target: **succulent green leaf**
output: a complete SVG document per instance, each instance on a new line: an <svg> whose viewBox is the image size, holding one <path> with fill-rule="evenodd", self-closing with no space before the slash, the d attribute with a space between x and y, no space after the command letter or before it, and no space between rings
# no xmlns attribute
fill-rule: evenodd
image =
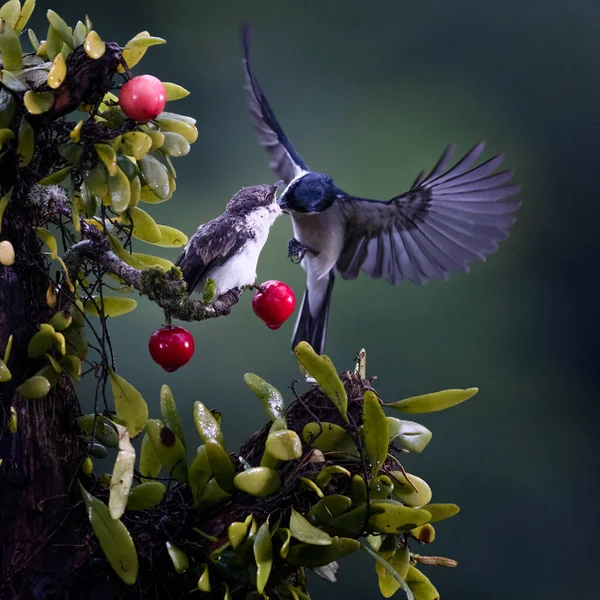
<svg viewBox="0 0 600 600"><path fill-rule="evenodd" d="M235 522L230 524L227 532L228 540L231 545L233 549L237 549L243 542L246 538L248 531L251 519L247 519L243 522Z"/></svg>
<svg viewBox="0 0 600 600"><path fill-rule="evenodd" d="M142 159L152 148L152 138L144 132L138 131L132 131L124 134L121 143L124 154L131 156L137 161Z"/></svg>
<svg viewBox="0 0 600 600"><path fill-rule="evenodd" d="M127 429L121 425L115 424L119 439L117 456L111 478L109 501L109 512L112 519L119 519L124 512L128 501L130 491L133 481L133 475L135 460L135 451L131 443Z"/></svg>
<svg viewBox="0 0 600 600"><path fill-rule="evenodd" d="M34 400L44 398L50 390L52 386L50 382L47 378L40 375L34 375L26 380L16 388L16 394L28 399Z"/></svg>
<svg viewBox="0 0 600 600"><path fill-rule="evenodd" d="M204 443L210 440L215 441L221 445L224 445L223 437L220 426L210 410L200 401L196 401L194 404L194 420L199 434Z"/></svg>
<svg viewBox="0 0 600 600"><path fill-rule="evenodd" d="M108 179L106 171L102 164L103 163L97 163L93 168L86 172L85 177L85 183L90 194L99 197L104 197L108 195Z"/></svg>
<svg viewBox="0 0 600 600"><path fill-rule="evenodd" d="M137 207L133 207L129 209L129 218L126 220L131 220L133 227L132 235L136 238L149 243L156 243L160 241L161 237L161 232L158 226L152 217L148 213Z"/></svg>
<svg viewBox="0 0 600 600"><path fill-rule="evenodd" d="M0 383L4 383L12 380L12 375L6 364L4 360L0 359Z"/></svg>
<svg viewBox="0 0 600 600"><path fill-rule="evenodd" d="M385 406L407 413L427 413L440 411L461 403L471 398L478 392L478 388L470 388L466 389L450 389L441 391L408 398L397 402L386 404Z"/></svg>
<svg viewBox="0 0 600 600"><path fill-rule="evenodd" d="M281 486L281 480L277 472L273 469L266 467L255 467L241 472L236 475L233 482L236 488L250 495L258 497L262 497L270 495L276 492Z"/></svg>
<svg viewBox="0 0 600 600"><path fill-rule="evenodd" d="M414 453L421 453L430 441L432 437L432 432L421 424L410 421L401 420L393 417L387 417L390 435L390 443L396 440L400 447Z"/></svg>
<svg viewBox="0 0 600 600"><path fill-rule="evenodd" d="M52 27L57 31L61 39L72 49L75 47L73 42L72 29L67 24L56 12L52 10L47 10L47 18Z"/></svg>
<svg viewBox="0 0 600 600"><path fill-rule="evenodd" d="M13 131L7 128L3 128L1 129L0 130L0 149L2 148L4 144L14 139L15 135ZM5 90L0 90L3 91Z"/></svg>
<svg viewBox="0 0 600 600"><path fill-rule="evenodd" d="M53 61L47 77L47 85L52 89L56 89L61 86L65 79L67 71L66 62L63 54L58 54ZM54 99L52 96L52 106Z"/></svg>
<svg viewBox="0 0 600 600"><path fill-rule="evenodd" d="M183 430L174 398L171 389L166 385L162 385L160 392L160 403L161 417L164 423L175 433L185 447L185 442Z"/></svg>
<svg viewBox="0 0 600 600"><path fill-rule="evenodd" d="M317 546L302 543L291 547L285 560L294 566L311 568L324 566L334 561L336 561L360 549L360 543L354 539L333 537L331 545L325 546Z"/></svg>
<svg viewBox="0 0 600 600"><path fill-rule="evenodd" d="M162 465L171 476L187 484L187 466L185 450L182 443L173 432L160 421L155 419L149 419L146 424L146 430L154 447L155 452Z"/></svg>
<svg viewBox="0 0 600 600"><path fill-rule="evenodd" d="M162 502L166 492L166 488L163 483L155 481L141 483L131 490L127 501L126 510L144 510L152 508Z"/></svg>
<svg viewBox="0 0 600 600"><path fill-rule="evenodd" d="M27 119L23 118L20 123L18 136L17 153L19 156L19 163L21 167L25 167L29 165L34 154L35 148L35 134L31 125Z"/></svg>
<svg viewBox="0 0 600 600"><path fill-rule="evenodd" d="M52 317L48 323L57 331L62 331L70 326L74 317L68 312L57 311Z"/></svg>
<svg viewBox="0 0 600 600"><path fill-rule="evenodd" d="M107 451L106 447L102 444L98 442L93 442L89 445L88 450L89 454L95 458L104 459L107 455Z"/></svg>
<svg viewBox="0 0 600 600"><path fill-rule="evenodd" d="M368 498L367 489L365 481L360 475L354 475L352 479L352 489L351 493L352 499L352 506L354 507L358 506L367 502Z"/></svg>
<svg viewBox="0 0 600 600"><path fill-rule="evenodd" d="M137 261L140 269L151 267L161 267L168 270L174 267L174 263L168 260L161 257L139 253L133 253L129 255L133 261Z"/></svg>
<svg viewBox="0 0 600 600"><path fill-rule="evenodd" d="M166 91L166 95L167 101L172 101L184 98L188 96L190 92L181 86L170 82L163 82Z"/></svg>
<svg viewBox="0 0 600 600"><path fill-rule="evenodd" d="M410 535L414 537L421 543L432 543L435 539L435 529L431 524L427 523L410 531Z"/></svg>
<svg viewBox="0 0 600 600"><path fill-rule="evenodd" d="M266 452L278 460L287 461L299 459L302 455L302 443L296 432L289 430L272 432L268 435L265 447Z"/></svg>
<svg viewBox="0 0 600 600"><path fill-rule="evenodd" d="M56 259L58 255L57 241L53 235L47 230L41 227L34 227L37 236L39 240L47 246L50 252L51 259Z"/></svg>
<svg viewBox="0 0 600 600"><path fill-rule="evenodd" d="M198 131L195 125L181 120L179 119L159 117L156 121L159 126L162 133L174 132L184 137L190 144L196 142L198 135Z"/></svg>
<svg viewBox="0 0 600 600"><path fill-rule="evenodd" d="M332 544L332 538L325 532L314 526L303 516L292 507L291 512L289 529L292 537L301 542L317 546L326 546Z"/></svg>
<svg viewBox="0 0 600 600"><path fill-rule="evenodd" d="M235 471L231 459L221 444L215 440L208 439L205 443L209 465L214 477L221 488L226 492L233 493L235 489L233 482L235 475Z"/></svg>
<svg viewBox="0 0 600 600"><path fill-rule="evenodd" d="M273 386L258 376L252 373L246 373L244 376L244 381L251 390L261 401L271 421L274 421L282 415L284 410L284 399L280 392Z"/></svg>
<svg viewBox="0 0 600 600"><path fill-rule="evenodd" d="M427 577L413 566L409 565L406 581L414 596L414 600L439 600L440 596L438 591Z"/></svg>
<svg viewBox="0 0 600 600"><path fill-rule="evenodd" d="M18 93L22 93L28 90L25 84L20 81L12 72L6 69L2 69L4 70L0 70L0 81L5 87L13 92Z"/></svg>
<svg viewBox="0 0 600 600"><path fill-rule="evenodd" d="M158 37L147 35L139 34L127 42L125 49L132 48L146 48L150 46L158 45L167 43L165 39Z"/></svg>
<svg viewBox="0 0 600 600"><path fill-rule="evenodd" d="M189 567L189 558L187 554L180 548L168 540L166 543L167 551L177 573L180 574L185 573Z"/></svg>
<svg viewBox="0 0 600 600"><path fill-rule="evenodd" d="M194 506L198 508L202 494L212 475L212 473L208 458L207 447L204 445L199 447L197 454L188 471L188 485L191 489L194 500Z"/></svg>
<svg viewBox="0 0 600 600"><path fill-rule="evenodd" d="M172 227L164 225L158 224L158 227L161 233L161 237L158 242L153 242L153 245L164 247L181 247L188 243L188 237L180 231Z"/></svg>
<svg viewBox="0 0 600 600"><path fill-rule="evenodd" d="M170 190L167 168L152 155L146 153L138 162L141 172L146 183L157 197L163 200L168 198Z"/></svg>
<svg viewBox="0 0 600 600"><path fill-rule="evenodd" d="M131 186L126 174L118 165L115 174L111 175L107 178L108 196L112 209L118 213L123 213L129 207L131 195Z"/></svg>
<svg viewBox="0 0 600 600"><path fill-rule="evenodd" d="M364 395L363 413L364 435L365 448L371 465L371 474L376 475L384 464L388 454L389 442L389 429L387 420L379 401L376 395L371 391L367 391Z"/></svg>
<svg viewBox="0 0 600 600"><path fill-rule="evenodd" d="M62 374L62 368L56 359L50 354L45 352L44 356L48 361L52 367L58 374Z"/></svg>
<svg viewBox="0 0 600 600"><path fill-rule="evenodd" d="M27 24L32 14L35 7L36 1L34 0L25 0L22 7L14 28L17 34L22 32Z"/></svg>
<svg viewBox="0 0 600 600"><path fill-rule="evenodd" d="M230 494L221 489L215 478L211 478L204 489L204 490L200 499L200 508L210 508L217 505L230 496Z"/></svg>
<svg viewBox="0 0 600 600"><path fill-rule="evenodd" d="M106 44L100 37L96 31L92 30L87 33L87 34L84 40L83 45L85 53L91 58L95 60L101 58L105 54L106 48Z"/></svg>
<svg viewBox="0 0 600 600"><path fill-rule="evenodd" d="M405 474L401 471L394 471L389 474L392 478L394 482L393 496L407 506L419 507L424 506L430 502L432 495L431 489L427 483L422 479L412 474ZM428 508L425 509L431 512Z"/></svg>
<svg viewBox="0 0 600 600"><path fill-rule="evenodd" d="M39 184L46 186L49 185L53 185L62 182L69 175L73 168L73 165L69 165L54 172L48 176L40 180Z"/></svg>
<svg viewBox="0 0 600 600"><path fill-rule="evenodd" d="M139 469L143 480L146 478L152 479L157 477L161 468L161 463L154 449L154 445L146 432L142 440L140 454Z"/></svg>
<svg viewBox="0 0 600 600"><path fill-rule="evenodd" d="M42 329L32 336L29 342L27 352L29 358L38 358L51 349L54 343L54 332L47 329Z"/></svg>
<svg viewBox="0 0 600 600"><path fill-rule="evenodd" d="M428 522L432 523L437 522L454 516L460 512L460 508L455 504L450 503L446 503L442 504L438 503L439 504L429 504L423 507L426 510L432 515Z"/></svg>
<svg viewBox="0 0 600 600"><path fill-rule="evenodd" d="M323 490L328 485L334 475L338 474L342 474L349 477L351 476L351 473L345 468L339 465L328 465L322 469L320 473L317 475L316 482L319 487Z"/></svg>
<svg viewBox="0 0 600 600"><path fill-rule="evenodd" d="M127 427L130 437L134 438L142 431L148 418L148 407L146 402L140 393L129 383L122 377L109 368L109 377L111 384L116 412L117 419Z"/></svg>
<svg viewBox="0 0 600 600"><path fill-rule="evenodd" d="M431 514L427 510L407 507L394 502L378 500L371 503L371 507L372 515L368 522L371 532L386 534L396 534L404 532L431 521Z"/></svg>
<svg viewBox="0 0 600 600"><path fill-rule="evenodd" d="M110 516L108 507L101 501L89 493L80 483L80 488L84 501L88 518L95 534L106 557L116 574L128 585L134 585L137 579L138 569L138 560L137 553L129 532L120 520L113 520Z"/></svg>
<svg viewBox="0 0 600 600"><path fill-rule="evenodd" d="M168 156L178 157L187 155L190 151L190 143L181 134L173 132L164 132L164 140L160 150L163 153Z"/></svg>
<svg viewBox="0 0 600 600"><path fill-rule="evenodd" d="M44 113L51 109L55 100L53 92L28 90L24 93L23 102L28 112L33 115L39 115Z"/></svg>
<svg viewBox="0 0 600 600"><path fill-rule="evenodd" d="M4 20L14 29L21 11L21 6L19 0L10 0L1 6L0 7L0 20Z"/></svg>
<svg viewBox="0 0 600 600"><path fill-rule="evenodd" d="M259 528L256 534L253 545L253 550L257 568L256 584L258 593L262 595L268 581L272 566L273 560L272 542L269 527L268 518Z"/></svg>
<svg viewBox="0 0 600 600"><path fill-rule="evenodd" d="M351 499L346 496L334 494L323 498L313 505L308 514L309 520L316 524L326 526L334 519L346 511L352 504Z"/></svg>
<svg viewBox="0 0 600 600"><path fill-rule="evenodd" d="M0 20L0 52L3 68L4 70L13 71L18 70L22 68L22 49L18 35L10 23L5 20Z"/></svg>
<svg viewBox="0 0 600 600"><path fill-rule="evenodd" d="M10 139L14 138L14 133L9 129L7 129L10 125L15 114L16 104L14 97L7 89L1 88L0 91L0 150L3 144ZM6 134L10 136L9 138L5 139Z"/></svg>
<svg viewBox="0 0 600 600"><path fill-rule="evenodd" d="M331 454L344 455L347 457L358 457L359 453L355 443L345 429L334 423L324 422L319 423L311 422L306 425L303 430L303 440L312 447L316 448L325 454Z"/></svg>
<svg viewBox="0 0 600 600"><path fill-rule="evenodd" d="M405 592L408 600L415 600L412 591L404 579L388 561L380 554L374 550L367 544L363 542L360 544L362 549L373 557L379 565L383 567L387 573L395 579ZM383 590L380 583L380 589L383 595ZM386 591L390 589L386 586Z"/></svg>
<svg viewBox="0 0 600 600"><path fill-rule="evenodd" d="M372 499L383 499L388 498L394 489L394 483L388 475L384 474L380 474L380 475L373 478L370 485Z"/></svg>
<svg viewBox="0 0 600 600"><path fill-rule="evenodd" d="M310 374L317 382L323 391L337 408L346 422L348 422L347 411L347 405L348 401L347 394L342 382L330 360L325 360L315 352L313 348L306 342L300 342L294 349L294 353L298 361Z"/></svg>
<svg viewBox="0 0 600 600"><path fill-rule="evenodd" d="M98 308L102 305L104 316L112 318L129 313L136 308L137 304L136 300L132 298L113 296L104 296L102 299L98 296L93 296L92 298L87 300L84 305L85 311L94 316L100 316Z"/></svg>
<svg viewBox="0 0 600 600"><path fill-rule="evenodd" d="M99 143L94 145L97 154L99 158L107 169L108 173L111 177L116 176L118 171L117 162L117 156L112 146L108 144L104 143Z"/></svg>
<svg viewBox="0 0 600 600"><path fill-rule="evenodd" d="M88 33L87 28L82 21L78 21L73 31L73 41L76 48L83 45L85 39Z"/></svg>
<svg viewBox="0 0 600 600"><path fill-rule="evenodd" d="M202 568L202 572L199 578L197 586L200 591L205 593L209 593L211 591L211 587L209 573L208 564L204 564L200 567Z"/></svg>

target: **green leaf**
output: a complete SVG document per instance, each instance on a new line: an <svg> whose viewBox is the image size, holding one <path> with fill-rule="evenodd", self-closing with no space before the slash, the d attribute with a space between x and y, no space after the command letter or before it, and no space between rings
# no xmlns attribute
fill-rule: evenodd
<svg viewBox="0 0 600 600"><path fill-rule="evenodd" d="M58 255L57 241L54 236L47 230L41 227L35 227L34 229L39 240L47 246L50 252L51 259L56 259Z"/></svg>
<svg viewBox="0 0 600 600"><path fill-rule="evenodd" d="M156 121L159 126L162 133L173 132L182 135L190 144L196 142L198 135L198 131L195 125L189 123L178 119L159 117Z"/></svg>
<svg viewBox="0 0 600 600"><path fill-rule="evenodd" d="M324 566L328 564L352 553L360 549L360 543L354 539L333 537L331 545L325 546L317 546L302 543L291 547L285 560L294 566L311 568Z"/></svg>
<svg viewBox="0 0 600 600"><path fill-rule="evenodd" d="M395 440L404 449L414 453L421 453L430 441L432 437L432 432L421 424L410 421L401 420L393 417L387 417L390 435L390 443Z"/></svg>
<svg viewBox="0 0 600 600"><path fill-rule="evenodd" d="M295 431L288 430L277 431L268 435L265 447L266 452L278 460L287 461L298 459L302 457L302 443Z"/></svg>
<svg viewBox="0 0 600 600"><path fill-rule="evenodd" d="M163 421L175 434L181 441L185 448L185 441L182 427L177 408L171 389L166 385L162 385L160 392L160 403L161 417Z"/></svg>
<svg viewBox="0 0 600 600"><path fill-rule="evenodd" d="M149 243L156 243L160 241L161 237L161 232L157 224L149 214L137 207L131 207L129 210L129 217L127 221L131 220L133 223L133 228L132 235L136 238Z"/></svg>
<svg viewBox="0 0 600 600"><path fill-rule="evenodd" d="M248 515L244 522L234 522L229 525L227 532L228 540L231 545L233 549L237 549L241 545L245 539L247 535L250 524L252 519L252 515Z"/></svg>
<svg viewBox="0 0 600 600"><path fill-rule="evenodd" d="M29 358L38 358L51 349L54 343L54 330L42 329L32 336L29 342L27 352Z"/></svg>
<svg viewBox="0 0 600 600"><path fill-rule="evenodd" d="M190 143L180 134L173 132L164 132L164 140L160 150L164 154L168 156L178 157L187 155L190 151Z"/></svg>
<svg viewBox="0 0 600 600"><path fill-rule="evenodd" d="M119 440L119 448L116 459L111 478L109 501L109 511L111 518L115 520L120 518L124 512L128 501L129 494L133 481L133 475L135 460L135 450L131 444L127 429L120 425L116 424Z"/></svg>
<svg viewBox="0 0 600 600"><path fill-rule="evenodd" d="M254 555L257 566L256 586L259 594L263 594L265 588L268 581L272 566L273 560L272 542L269 527L268 517L267 520L260 526L254 539L253 548Z"/></svg>
<svg viewBox="0 0 600 600"><path fill-rule="evenodd" d="M73 165L69 165L54 172L48 176L40 180L38 183L45 186L49 185L53 185L61 182L69 175L73 168Z"/></svg>
<svg viewBox="0 0 600 600"><path fill-rule="evenodd" d="M351 493L352 499L352 506L356 507L367 502L368 498L367 489L365 481L362 477L358 475L354 475L352 479L352 489Z"/></svg>
<svg viewBox="0 0 600 600"><path fill-rule="evenodd" d="M407 473L406 475L401 471L393 471L388 474L392 477L394 484L393 496L399 500L404 504L408 506L420 507L424 506L430 502L432 495L431 489L427 483L422 479L414 475ZM431 512L428 508L425 509Z"/></svg>
<svg viewBox="0 0 600 600"><path fill-rule="evenodd" d="M115 572L127 585L134 585L137 579L138 569L138 560L137 553L129 532L120 520L113 520L110 516L108 507L101 501L92 495L79 483L89 521L102 549L104 554Z"/></svg>
<svg viewBox="0 0 600 600"><path fill-rule="evenodd" d="M108 199L114 212L123 213L129 207L131 196L131 186L126 174L118 165L115 174L111 175L107 178L108 194Z"/></svg>
<svg viewBox="0 0 600 600"><path fill-rule="evenodd" d="M26 380L16 388L16 394L28 399L35 400L44 398L50 390L52 386L50 382L47 378L40 375L34 375Z"/></svg>
<svg viewBox="0 0 600 600"><path fill-rule="evenodd" d="M52 26L58 33L62 40L72 49L74 48L74 44L72 34L72 30L67 24L56 12L52 10L47 10L47 18L49 22Z"/></svg>
<svg viewBox="0 0 600 600"><path fill-rule="evenodd" d="M168 540L166 543L167 551L177 573L180 574L184 573L188 570L189 566L189 558L187 554L180 548Z"/></svg>
<svg viewBox="0 0 600 600"><path fill-rule="evenodd" d="M14 75L8 70L4 69L0 71L0 81L5 87L13 92L18 93L22 93L26 91L27 87Z"/></svg>
<svg viewBox="0 0 600 600"><path fill-rule="evenodd" d="M0 7L0 20L2 19L6 21L11 27L15 28L17 21L21 11L21 6L19 0L10 0L1 6Z"/></svg>
<svg viewBox="0 0 600 600"><path fill-rule="evenodd" d="M393 551L389 556L382 556L387 561L389 565L405 582L407 577L410 563L410 552L407 546L403 545L396 549L394 537L388 536L392 541L394 546ZM402 585L396 578L391 569L389 570L379 563L376 563L376 569L379 580L380 591L384 598L390 598Z"/></svg>
<svg viewBox="0 0 600 600"><path fill-rule="evenodd" d="M346 512L330 521L327 526L332 532L341 535L347 535L355 537L358 537L363 529L366 521L367 513L367 504L362 504Z"/></svg>
<svg viewBox="0 0 600 600"><path fill-rule="evenodd" d="M19 163L21 167L25 167L29 165L33 157L35 149L35 134L31 125L27 119L23 118L20 124L18 137L17 152L19 156Z"/></svg>
<svg viewBox="0 0 600 600"><path fill-rule="evenodd" d="M236 490L233 483L235 472L231 459L221 444L213 439L207 439L205 443L210 468L219 485L225 492L232 493Z"/></svg>
<svg viewBox="0 0 600 600"><path fill-rule="evenodd" d="M418 396L412 397L392 403L384 405L406 413L427 413L440 411L461 403L471 398L478 392L478 388L469 388L467 389L450 389Z"/></svg>
<svg viewBox="0 0 600 600"><path fill-rule="evenodd" d="M147 35L139 34L127 42L124 49L135 48L146 48L150 46L158 45L167 43L165 39L158 37Z"/></svg>
<svg viewBox="0 0 600 600"><path fill-rule="evenodd" d="M250 495L258 497L268 496L276 492L281 486L281 480L276 470L266 467L254 467L237 474L233 481L236 488Z"/></svg>
<svg viewBox="0 0 600 600"><path fill-rule="evenodd" d="M200 508L210 508L219 504L224 500L230 497L230 494L229 494L220 488L215 478L209 479L209 481L204 490L200 499Z"/></svg>
<svg viewBox="0 0 600 600"><path fill-rule="evenodd" d="M10 134L9 140L10 139L14 138L14 133L9 129L7 129L10 125L14 116L16 108L16 103L12 94L7 90L9 89L0 88L0 150L3 144L8 140L3 137Z"/></svg>
<svg viewBox="0 0 600 600"><path fill-rule="evenodd" d="M409 565L406 582L414 595L414 600L439 600L440 596L437 590L426 576L411 565Z"/></svg>
<svg viewBox="0 0 600 600"><path fill-rule="evenodd" d="M116 176L118 172L117 161L117 156L114 149L109 144L103 143L99 143L94 145L97 154L99 158L107 169L108 173L111 177Z"/></svg>
<svg viewBox="0 0 600 600"><path fill-rule="evenodd" d="M143 480L146 478L156 478L160 472L161 464L159 459L154 449L154 445L146 432L142 440L140 455L139 468Z"/></svg>
<svg viewBox="0 0 600 600"><path fill-rule="evenodd" d="M66 61L62 53L56 56L53 61L47 76L47 85L52 89L56 89L60 87L64 81L67 73ZM54 102L54 97L52 97L52 105Z"/></svg>
<svg viewBox="0 0 600 600"><path fill-rule="evenodd" d="M373 476L377 474L387 459L389 444L389 429L387 420L382 408L376 395L371 391L367 391L364 395L363 416L365 448L371 465L371 473Z"/></svg>
<svg viewBox="0 0 600 600"><path fill-rule="evenodd" d="M406 507L398 503L387 501L379 500L371 503L371 507L372 515L368 522L371 532L387 534L398 534L409 530L426 523L431 520L431 514L427 510L414 508Z"/></svg>
<svg viewBox="0 0 600 600"><path fill-rule="evenodd" d="M273 386L258 376L252 373L246 373L243 380L250 389L261 401L271 421L274 421L282 415L284 411L284 399L280 392Z"/></svg>
<svg viewBox="0 0 600 600"><path fill-rule="evenodd" d="M181 86L170 82L163 82L166 91L166 95L167 101L172 101L184 98L188 96L190 92Z"/></svg>
<svg viewBox="0 0 600 600"><path fill-rule="evenodd" d="M317 475L316 482L319 487L323 490L329 484L333 476L337 474L342 474L349 477L351 476L351 473L345 468L339 465L328 465L321 470L321 472Z"/></svg>
<svg viewBox="0 0 600 600"><path fill-rule="evenodd" d="M188 243L188 237L180 231L172 227L164 225L158 224L158 227L161 233L161 238L156 242L151 243L154 245L162 247L181 247Z"/></svg>
<svg viewBox="0 0 600 600"><path fill-rule="evenodd" d="M32 14L35 7L36 1L34 0L25 0L21 9L20 14L18 18L15 27L15 31L20 34L24 29L28 22Z"/></svg>
<svg viewBox="0 0 600 600"><path fill-rule="evenodd" d="M55 100L54 93L47 91L39 91L27 90L24 95L23 102L28 112L33 115L38 115L43 114L53 107Z"/></svg>
<svg viewBox="0 0 600 600"><path fill-rule="evenodd" d="M74 317L68 312L57 311L52 317L48 323L57 331L62 331L70 326Z"/></svg>
<svg viewBox="0 0 600 600"><path fill-rule="evenodd" d="M332 538L325 532L314 526L304 517L292 507L291 512L289 529L292 536L293 537L301 542L317 546L326 546L332 544Z"/></svg>
<svg viewBox="0 0 600 600"><path fill-rule="evenodd" d="M6 21L0 21L0 53L4 70L13 71L18 70L22 68L22 48L17 34L11 25Z"/></svg>
<svg viewBox="0 0 600 600"><path fill-rule="evenodd" d="M307 342L300 342L294 349L294 353L297 359L300 363L310 374L317 382L323 391L337 408L345 421L348 422L347 411L347 406L348 400L346 391L333 365L328 361L319 356Z"/></svg>
<svg viewBox="0 0 600 600"><path fill-rule="evenodd" d="M149 419L146 424L146 430L153 444L156 455L159 459L162 465L171 476L187 484L187 466L185 450L182 443L172 431L158 420L154 419Z"/></svg>
<svg viewBox="0 0 600 600"><path fill-rule="evenodd" d="M140 160L152 149L152 138L144 132L138 131L132 131L124 134L121 143L124 154L131 156L136 159L136 161Z"/></svg>
<svg viewBox="0 0 600 600"><path fill-rule="evenodd" d="M359 454L355 443L345 429L334 423L323 422L319 423L313 422L307 424L303 430L303 440L312 447L320 450L325 454L331 454L344 455L358 458Z"/></svg>
<svg viewBox="0 0 600 600"><path fill-rule="evenodd" d="M382 475L377 476L372 479L370 484L371 492L371 499L384 499L388 498L394 489L394 484L389 476L385 474L380 474Z"/></svg>
<svg viewBox="0 0 600 600"><path fill-rule="evenodd" d="M102 197L107 196L108 194L107 174L105 169L101 163L97 163L93 168L86 172L85 177L85 183L90 194L95 196Z"/></svg>
<svg viewBox="0 0 600 600"><path fill-rule="evenodd" d="M4 383L12 380L12 375L6 364L4 360L0 359L0 383Z"/></svg>
<svg viewBox="0 0 600 600"><path fill-rule="evenodd" d="M150 154L146 154L138 161L138 165L141 171L143 177L146 183L154 194L159 198L165 200L169 197L170 188L167 169L163 164Z"/></svg>
<svg viewBox="0 0 600 600"><path fill-rule="evenodd" d="M376 560L378 564L381 564L384 568L398 583L400 587L402 587L406 594L408 600L415 600L413 593L404 579L391 564L369 546L369 545L361 541L361 549L368 553ZM380 588L383 595L384 592L380 582Z"/></svg>
<svg viewBox="0 0 600 600"><path fill-rule="evenodd" d="M90 299L86 300L84 307L86 312L95 316L101 316L97 308L101 305L103 309L104 316L112 318L129 313L135 309L137 305L136 299L116 296L104 296L102 299L98 296L94 296Z"/></svg>
<svg viewBox="0 0 600 600"><path fill-rule="evenodd" d="M166 488L163 483L155 481L151 481L142 483L131 490L127 503L127 510L145 510L153 507L161 503L166 493Z"/></svg>
<svg viewBox="0 0 600 600"><path fill-rule="evenodd" d="M109 376L111 384L116 412L117 419L127 427L130 437L134 438L142 431L148 418L148 407L146 402L140 393L129 383L122 377L116 374L113 370L109 368Z"/></svg>
<svg viewBox="0 0 600 600"><path fill-rule="evenodd" d="M194 419L198 432L204 443L211 440L216 442L223 446L224 442L222 433L219 424L211 412L202 402L196 401L194 404Z"/></svg>
<svg viewBox="0 0 600 600"><path fill-rule="evenodd" d="M100 37L96 31L92 30L87 33L83 43L84 50L87 55L94 60L101 58L105 54L106 48L106 44Z"/></svg>
<svg viewBox="0 0 600 600"><path fill-rule="evenodd" d="M334 519L346 511L351 505L351 499L346 496L334 494L325 497L318 501L309 511L308 516L310 521L320 525L326 526Z"/></svg>
<svg viewBox="0 0 600 600"><path fill-rule="evenodd" d="M437 522L454 516L460 512L460 508L456 504L448 503L443 504L429 504L423 507L426 510L431 514L431 519L428 521L431 523Z"/></svg>
<svg viewBox="0 0 600 600"><path fill-rule="evenodd" d="M87 28L82 21L78 21L73 31L73 38L74 44L76 48L83 45L85 39L88 33Z"/></svg>
<svg viewBox="0 0 600 600"><path fill-rule="evenodd" d="M140 268L142 269L150 267L161 267L165 269L165 270L169 270L175 266L172 262L164 258L151 255L144 254L138 253L132 253L130 256L140 264Z"/></svg>
<svg viewBox="0 0 600 600"><path fill-rule="evenodd" d="M204 445L198 448L197 454L188 471L188 485L191 489L194 500L194 507L197 508L199 506L202 495L212 475L212 473L208 458L207 447Z"/></svg>

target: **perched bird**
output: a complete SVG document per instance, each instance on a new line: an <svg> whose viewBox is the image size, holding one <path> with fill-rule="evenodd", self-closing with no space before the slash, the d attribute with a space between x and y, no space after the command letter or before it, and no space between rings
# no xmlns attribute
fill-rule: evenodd
<svg viewBox="0 0 600 600"><path fill-rule="evenodd" d="M308 341L319 354L324 349L331 296L337 271L345 279L355 279L361 269L372 279L384 278L395 286L406 280L423 285L430 279L448 279L450 270L468 272L471 261L481 261L498 249L498 242L508 237L507 229L517 220L511 215L521 203L505 201L521 189L518 185L508 184L514 173L510 171L495 172L505 157L500 155L478 165L476 163L484 148L484 143L479 143L453 166L449 167L454 148L449 145L429 174L419 174L409 191L395 196L387 202L356 197L336 187L331 177L311 170L296 151L282 129L250 66L249 53L251 30L246 26L243 31L243 46L246 96L252 122L271 160L269 165L287 185L278 200L279 206L291 215L294 236L289 245L289 256L300 260L307 276L307 285L293 336L293 347L301 341Z"/></svg>
<svg viewBox="0 0 600 600"><path fill-rule="evenodd" d="M254 285L256 280L256 269L259 256L266 242L271 226L282 212L276 201L276 194L278 186L281 182L271 185L261 185L243 188L236 193L228 203L223 214L205 224L201 225L185 247L175 264L181 268L190 294L194 291L204 292L208 278L214 280L216 288L214 298L217 298L228 291Z"/></svg>

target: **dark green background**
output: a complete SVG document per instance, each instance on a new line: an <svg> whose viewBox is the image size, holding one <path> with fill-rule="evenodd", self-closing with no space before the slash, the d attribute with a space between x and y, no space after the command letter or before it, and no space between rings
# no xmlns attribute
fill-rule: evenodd
<svg viewBox="0 0 600 600"><path fill-rule="evenodd" d="M479 396L458 408L419 419L435 432L426 453L407 458L406 467L432 484L434 501L459 503L461 515L437 526L438 540L421 552L452 556L460 562L458 570L426 569L444 598L467 600L596 598L598 457L597 338L598 197L599 131L600 4L591 0L482 2L473 0L402 2L277 2L106 1L102 3L58 0L50 5L72 24L88 12L102 38L123 43L143 28L168 39L168 46L151 48L135 73L149 73L190 88L192 95L168 108L197 118L200 135L189 157L177 160L179 190L170 202L149 208L155 218L192 234L197 226L219 214L229 197L242 186L275 181L247 118L242 89L239 28L245 18L255 25L254 66L287 134L309 166L332 175L343 190L383 200L407 189L419 170L432 167L446 143L456 142L462 152L481 139L488 141L488 155L504 151L523 188L519 220L496 256L445 283L394 288L380 281L338 282L333 301L328 352L339 368L350 368L360 347L368 349L368 373L379 377L376 387L385 401L449 387L480 386ZM254 317L248 293L228 318L189 326L198 344L192 363L174 374L165 374L150 360L146 340L162 322L161 312L142 298L136 311L111 323L120 373L142 391L156 417L160 384L169 383L185 418L188 439L196 439L190 408L196 399L222 411L230 449L261 426L266 416L241 379L246 371L256 372L283 390L298 373L288 346L294 319L275 333ZM361 556L343 561L339 585L314 582L314 598L379 598L372 561ZM281 279L293 286L300 302L304 272L285 258L291 226L286 215L277 222L259 263L259 280ZM175 259L178 253L139 244L136 249ZM81 385L83 400L91 401L92 386ZM42 36L43 12L39 10L34 25Z"/></svg>

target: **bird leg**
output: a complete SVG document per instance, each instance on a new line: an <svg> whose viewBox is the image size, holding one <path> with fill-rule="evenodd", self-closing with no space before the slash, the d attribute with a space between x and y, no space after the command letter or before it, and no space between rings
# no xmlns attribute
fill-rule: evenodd
<svg viewBox="0 0 600 600"><path fill-rule="evenodd" d="M260 293L264 293L265 289L262 285L258 284L254 283L247 286L249 290L256 290L260 292Z"/></svg>
<svg viewBox="0 0 600 600"><path fill-rule="evenodd" d="M304 258L307 253L311 253L315 257L319 255L319 252L313 249L302 244L294 238L289 241L288 248L288 258L296 264L299 264Z"/></svg>

